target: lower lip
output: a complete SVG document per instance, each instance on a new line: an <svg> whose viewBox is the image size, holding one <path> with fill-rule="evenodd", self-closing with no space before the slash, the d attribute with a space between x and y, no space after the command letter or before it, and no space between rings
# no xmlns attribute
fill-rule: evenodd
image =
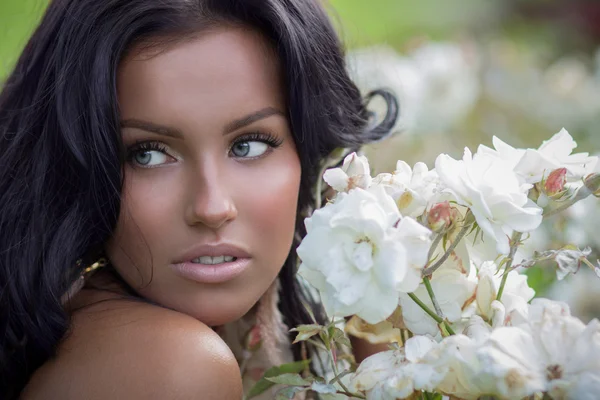
<svg viewBox="0 0 600 400"><path fill-rule="evenodd" d="M187 262L169 265L181 277L202 283L222 283L233 279L243 273L248 267L250 262L250 258L239 258L234 261L230 262L213 265L202 264Z"/></svg>

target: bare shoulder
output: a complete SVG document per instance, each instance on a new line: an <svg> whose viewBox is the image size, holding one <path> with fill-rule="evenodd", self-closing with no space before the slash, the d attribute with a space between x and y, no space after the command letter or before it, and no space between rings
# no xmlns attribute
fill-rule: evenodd
<svg viewBox="0 0 600 400"><path fill-rule="evenodd" d="M41 367L31 379L23 394L23 399L109 399L132 399L136 398L153 399L228 399L237 400L242 397L242 387L238 364L227 345L210 328L199 321L181 313L142 303L110 300L75 313L72 322L72 331L60 346L57 357Z"/></svg>

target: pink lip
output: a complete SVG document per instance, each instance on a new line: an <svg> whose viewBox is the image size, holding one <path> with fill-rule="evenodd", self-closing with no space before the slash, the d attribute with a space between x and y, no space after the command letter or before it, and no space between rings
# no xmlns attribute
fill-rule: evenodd
<svg viewBox="0 0 600 400"><path fill-rule="evenodd" d="M251 258L249 253L240 247L226 243L213 244L215 245L207 244L197 245L184 253L177 261L170 265L174 272L184 278L203 283L222 283L233 279L244 272L250 264ZM215 265L194 263L191 261L203 256L209 256L213 257L224 256L231 256L236 258L236 260Z"/></svg>
<svg viewBox="0 0 600 400"><path fill-rule="evenodd" d="M224 256L232 256L239 259L244 258L250 258L250 254L240 247L232 244L224 243L218 244L204 244L195 246L184 253L174 264L189 262L202 256L209 256L213 257Z"/></svg>
<svg viewBox="0 0 600 400"><path fill-rule="evenodd" d="M233 279L243 273L248 267L250 263L250 258L239 258L234 261L215 265L197 264L198 263L187 262L179 263L170 265L174 272L184 278L203 283L222 283Z"/></svg>

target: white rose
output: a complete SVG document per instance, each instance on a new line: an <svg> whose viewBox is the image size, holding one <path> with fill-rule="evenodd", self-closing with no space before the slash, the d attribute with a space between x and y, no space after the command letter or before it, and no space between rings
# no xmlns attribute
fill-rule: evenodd
<svg viewBox="0 0 600 400"><path fill-rule="evenodd" d="M372 185L376 185L383 186L388 194L395 200L401 213L406 216L416 218L422 215L425 211L427 207L438 201L440 195L437 189L439 183L439 179L435 171L429 171L427 165L421 162L416 163L413 169L405 162L400 160L397 163L395 172L393 174L383 173L376 176L373 180Z"/></svg>
<svg viewBox="0 0 600 400"><path fill-rule="evenodd" d="M524 149L514 148L494 136L493 141L495 150L484 146L480 146L478 152L494 155L506 161L523 180L528 183L536 183L541 181L543 177L547 177L552 171L561 168L567 168L567 180L576 181L593 172L599 157L590 156L586 153L570 154L578 145L564 128L547 141L544 141L538 149Z"/></svg>
<svg viewBox="0 0 600 400"><path fill-rule="evenodd" d="M429 243L428 230L407 218L402 218L393 200L380 187L369 191L357 188L347 193L340 193L333 202L318 210L305 221L307 234L297 251L302 262L298 273L319 290L326 312L331 316L346 316L355 314L371 324L375 324L389 317L397 306L399 292L415 290L419 282L420 271L414 267L415 260L425 260ZM416 241L421 244L413 248L408 246ZM417 255L425 252L425 256Z"/></svg>
<svg viewBox="0 0 600 400"><path fill-rule="evenodd" d="M360 364L350 383L352 388L365 392L367 399L390 400L409 398L415 391L425 390L434 391L436 387L443 379L447 371L445 367L440 366L428 359L428 353L438 345L435 341L425 336L417 336L408 339L404 347L398 350L392 350L379 353L369 357Z"/></svg>
<svg viewBox="0 0 600 400"><path fill-rule="evenodd" d="M587 326L578 319L571 316L567 305L561 302L556 302L546 299L534 299L529 307L528 318L517 328L527 332L532 338L531 343L526 343L522 346L515 346L499 331L493 340L508 353L528 361L530 374L536 374L545 378L545 390L554 399L595 399L600 390L600 322L594 319ZM531 365L532 360L536 362Z"/></svg>
<svg viewBox="0 0 600 400"><path fill-rule="evenodd" d="M501 159L484 153L477 153L474 157L467 147L462 160L455 160L445 154L438 156L436 163L436 170L446 190L454 195L458 203L469 208L476 219L478 225L488 237L493 238L496 242L498 252L504 254L509 252L509 238L515 230L521 232L526 232L536 229L542 221L542 209L527 198L527 192L531 186L522 184L508 164Z"/></svg>
<svg viewBox="0 0 600 400"><path fill-rule="evenodd" d="M444 338L436 349L430 353L429 357L438 357L438 363L448 368L448 372L442 382L438 386L438 390L462 399L474 400L483 395L493 395L503 399L519 399L544 389L546 381L543 374L539 373L535 358L531 358L530 352L535 350L532 336L524 329L512 327L502 327L494 330L478 316L473 316L469 325L465 331L469 336L462 334L455 335Z"/></svg>
<svg viewBox="0 0 600 400"><path fill-rule="evenodd" d="M569 315L568 307L563 303L542 299L535 299L529 307L528 317L518 326L501 327L493 330L478 316L474 316L471 324L464 332L470 336L458 335L444 338L438 347L427 356L436 357L449 368L449 372L437 388L445 393L468 399L474 399L483 394L494 395L504 398L524 398L538 392L546 392L554 399L595 399L600 390L600 322L593 320L586 326L579 320Z"/></svg>
<svg viewBox="0 0 600 400"><path fill-rule="evenodd" d="M461 334L446 337L442 340L437 347L427 355L431 358L436 358L440 369L445 367L448 371L444 378L437 387L438 390L446 394L454 396L461 399L470 400L475 400L484 395L492 395L496 393L495 388L496 384L492 378L486 376L482 373L484 366L477 356L477 351L479 344L476 340Z"/></svg>
<svg viewBox="0 0 600 400"><path fill-rule="evenodd" d="M371 183L370 169L368 159L364 156L359 156L354 152L345 157L342 168L333 168L328 170L324 173L323 178L333 189L339 192L346 192L356 187L366 189Z"/></svg>
<svg viewBox="0 0 600 400"><path fill-rule="evenodd" d="M527 331L518 327L501 327L493 330L487 341L479 345L476 353L482 368L479 374L484 380L493 379L496 384L493 393L499 395L503 398L511 398L520 399L544 390L546 386L545 372L539 369L539 353L532 335Z"/></svg>

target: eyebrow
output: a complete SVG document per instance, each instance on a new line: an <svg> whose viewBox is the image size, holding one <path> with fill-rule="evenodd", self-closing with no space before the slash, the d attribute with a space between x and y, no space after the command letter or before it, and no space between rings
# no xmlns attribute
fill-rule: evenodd
<svg viewBox="0 0 600 400"><path fill-rule="evenodd" d="M224 134L228 134L260 120L267 118L273 115L286 116L283 112L273 107L267 107L260 110L233 121L226 126L224 130Z"/></svg>
<svg viewBox="0 0 600 400"><path fill-rule="evenodd" d="M159 125L146 121L135 119L128 119L120 122L121 128L126 128L126 127L139 129L150 132L160 135L183 139L183 134L180 130L173 128Z"/></svg>
<svg viewBox="0 0 600 400"><path fill-rule="evenodd" d="M276 115L285 116L283 112L273 107L267 107L235 120L226 125L224 129L223 134L231 133L260 120ZM165 136L183 139L184 135L181 131L175 128L155 124L151 122L133 119L122 120L120 124L122 128L126 127L139 129Z"/></svg>

